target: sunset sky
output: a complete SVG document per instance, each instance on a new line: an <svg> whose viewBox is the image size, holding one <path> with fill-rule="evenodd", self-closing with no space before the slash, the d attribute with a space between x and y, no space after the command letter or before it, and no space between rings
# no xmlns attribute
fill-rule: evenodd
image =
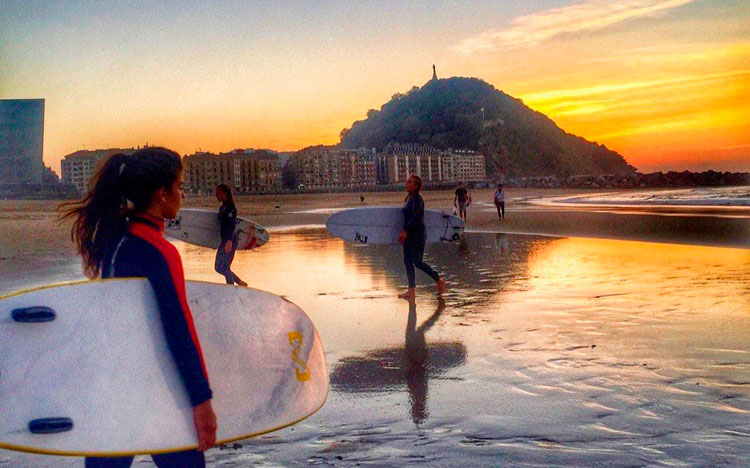
<svg viewBox="0 0 750 468"><path fill-rule="evenodd" d="M0 4L0 99L41 98L46 99L44 159L59 175L60 158L76 150L159 144L187 155L200 149L217 152L249 147L294 150L313 144L337 144L340 131L389 100L392 95L426 83L435 63L439 78L455 76L478 77L550 117L564 130L608 146L640 170L750 170L750 1L675 0L415 1L195 1L61 2L3 0Z"/></svg>

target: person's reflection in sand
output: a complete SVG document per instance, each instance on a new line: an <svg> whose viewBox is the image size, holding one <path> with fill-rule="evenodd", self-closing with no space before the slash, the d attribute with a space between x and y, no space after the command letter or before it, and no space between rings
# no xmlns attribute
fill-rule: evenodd
<svg viewBox="0 0 750 468"><path fill-rule="evenodd" d="M466 235L461 235L458 242L458 249L461 253L465 254L469 252L469 246Z"/></svg>
<svg viewBox="0 0 750 468"><path fill-rule="evenodd" d="M425 421L429 414L427 406L428 380L439 378L451 369L461 366L466 362L467 350L464 344L458 341L435 341L428 344L424 335L439 319L445 307L445 302L440 297L435 312L417 327L417 310L414 300L408 301L409 311L407 321L405 345L376 349L359 356L344 357L335 366L330 375L331 386L334 391L360 394L364 397L368 394L383 392L401 394L406 389L410 402L410 415L414 423L418 425ZM450 404L447 402L434 402L433 404Z"/></svg>
<svg viewBox="0 0 750 468"><path fill-rule="evenodd" d="M507 236L505 233L496 233L494 239L495 247L503 254L507 253L509 249L509 244Z"/></svg>
<svg viewBox="0 0 750 468"><path fill-rule="evenodd" d="M404 349L403 364L411 405L411 416L415 424L419 424L427 418L428 366L429 352L426 341L425 334L438 320L445 307L445 302L442 298L438 298L438 306L434 313L417 328L417 321L416 302L414 298L409 298L409 312L406 330L406 344Z"/></svg>

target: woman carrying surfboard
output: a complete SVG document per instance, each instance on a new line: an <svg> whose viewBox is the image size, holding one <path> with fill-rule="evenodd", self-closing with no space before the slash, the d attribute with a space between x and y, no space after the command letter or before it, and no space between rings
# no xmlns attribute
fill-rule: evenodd
<svg viewBox="0 0 750 468"><path fill-rule="evenodd" d="M436 282L438 294L442 294L446 288L446 283L433 268L423 261L423 257L426 241L426 230L424 222L424 201L420 193L422 186L422 178L413 174L406 180L406 188L407 194L402 210L404 217L403 229L397 241L404 246L404 261L406 269L408 282L408 290L399 297L408 298L415 298L415 267L423 271Z"/></svg>
<svg viewBox="0 0 750 468"><path fill-rule="evenodd" d="M225 184L219 184L215 190L215 194L218 201L222 202L218 212L218 219L220 227L221 242L217 251L215 262L215 270L224 276L227 284L236 284L246 287L247 283L240 279L231 269L231 265L238 245L235 233L235 229L237 221L237 210L233 201L233 197L229 186Z"/></svg>
<svg viewBox="0 0 750 468"><path fill-rule="evenodd" d="M174 218L179 210L184 194L182 188L183 179L181 158L177 153L163 148L146 147L130 155L117 154L110 157L96 175L93 187L82 201L71 204L64 216L73 218L72 237L82 255L85 273L89 278L146 277L154 290L167 343L193 407L193 419L199 442L197 449L151 456L158 466L205 467L203 452L215 444L217 426L216 417L211 404L212 393L200 346L186 298L184 273L179 253L163 236L164 220ZM87 457L85 467L129 467L134 459L130 456L110 458Z"/></svg>

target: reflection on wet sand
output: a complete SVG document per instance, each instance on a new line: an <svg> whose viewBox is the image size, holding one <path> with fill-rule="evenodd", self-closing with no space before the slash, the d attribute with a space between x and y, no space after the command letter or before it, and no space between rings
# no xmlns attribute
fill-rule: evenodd
<svg viewBox="0 0 750 468"><path fill-rule="evenodd" d="M405 385L408 390L411 409L411 417L415 424L421 424L428 416L427 399L429 379L441 376L448 370L462 365L466 362L467 352L465 345L459 341L427 343L425 334L439 319L445 308L445 301L440 298L435 312L417 327L417 307L415 299L410 299L404 346L374 350L361 356L342 358L331 373L331 384L334 390L349 392L390 392L397 391Z"/></svg>
<svg viewBox="0 0 750 468"><path fill-rule="evenodd" d="M511 236L501 233L492 234L474 234L464 235L459 242L449 243L428 244L425 254L425 260L437 270L448 283L448 292L445 297L457 301L459 306L478 305L486 305L496 293L527 277L528 261L533 252L542 247L553 243L558 239L541 236ZM384 279L390 288L396 290L404 287L406 279L402 257L402 251L399 246L377 245L362 246L349 243L343 243L344 254L360 273ZM432 286L431 279L417 270L417 285L431 290Z"/></svg>
<svg viewBox="0 0 750 468"><path fill-rule="evenodd" d="M747 466L750 402L750 250L608 240L468 232L460 243L427 245L426 258L450 283L442 305L429 278L418 272L416 304L397 299L406 282L401 246L358 246L331 237L322 229L272 233L270 242L254 252L237 252L235 270L254 287L282 295L302 307L314 321L323 342L333 384L327 404L311 418L288 429L243 442L242 450L208 451L209 466L404 466L457 467L518 466ZM215 251L178 243L187 278L223 282L213 269ZM0 467L78 467L81 460L24 455L0 451ZM15 290L28 283L56 282L59 272L47 269L13 276ZM77 260L71 271L81 270Z"/></svg>

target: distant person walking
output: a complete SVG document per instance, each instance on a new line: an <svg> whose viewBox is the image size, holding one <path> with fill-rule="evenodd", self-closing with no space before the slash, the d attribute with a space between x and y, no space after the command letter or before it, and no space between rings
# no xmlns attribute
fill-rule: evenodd
<svg viewBox="0 0 750 468"><path fill-rule="evenodd" d="M426 228L424 222L424 201L420 193L422 186L422 179L418 176L411 174L406 182L407 195L402 210L404 217L403 229L399 236L398 241L404 246L404 261L406 269L408 282L408 289L406 293L399 295L403 298L415 298L415 267L420 269L428 275L436 282L438 294L442 294L446 288L446 284L435 270L423 261L424 252L426 241Z"/></svg>
<svg viewBox="0 0 750 468"><path fill-rule="evenodd" d="M500 221L504 220L505 202L505 195L503 189L503 184L498 181L497 186L493 196L494 203L497 209L498 214Z"/></svg>
<svg viewBox="0 0 750 468"><path fill-rule="evenodd" d="M454 207L458 208L458 214L465 222L467 219L466 209L470 205L471 201L471 195L464 186L463 182L459 182L458 186L455 192L454 203Z"/></svg>
<svg viewBox="0 0 750 468"><path fill-rule="evenodd" d="M222 202L218 212L218 220L220 228L221 243L217 251L215 262L215 270L219 273L225 276L226 284L237 284L241 286L247 286L247 283L240 279L235 273L231 271L231 267L237 246L237 239L235 232L237 213L230 187L225 184L221 184L216 187L215 194L218 201Z"/></svg>

